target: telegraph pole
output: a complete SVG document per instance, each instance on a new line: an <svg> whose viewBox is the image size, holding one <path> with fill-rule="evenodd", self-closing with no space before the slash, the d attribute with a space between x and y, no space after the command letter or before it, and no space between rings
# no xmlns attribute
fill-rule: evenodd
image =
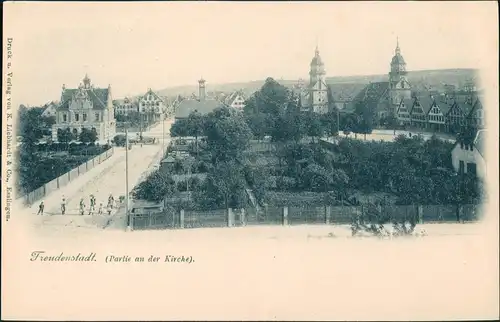
<svg viewBox="0 0 500 322"><path fill-rule="evenodd" d="M126 179L125 189L126 187L125 202L125 208L127 219L128 224L127 226L127 230L130 231L133 229L132 224L132 218L130 213L129 212L129 184L128 186L129 181L128 174L129 174L128 167L128 151L129 147L128 130L128 122L125 123L125 128L126 140L125 145L126 153L125 157L126 163L126 173L125 175Z"/></svg>

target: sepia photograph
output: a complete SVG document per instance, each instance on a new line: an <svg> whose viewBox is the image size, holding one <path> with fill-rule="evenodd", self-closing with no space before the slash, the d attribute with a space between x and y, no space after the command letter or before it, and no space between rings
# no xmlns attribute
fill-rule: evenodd
<svg viewBox="0 0 500 322"><path fill-rule="evenodd" d="M188 2L4 2L3 26L2 191L2 320L454 320L499 318L498 177L498 11L497 2Z"/></svg>

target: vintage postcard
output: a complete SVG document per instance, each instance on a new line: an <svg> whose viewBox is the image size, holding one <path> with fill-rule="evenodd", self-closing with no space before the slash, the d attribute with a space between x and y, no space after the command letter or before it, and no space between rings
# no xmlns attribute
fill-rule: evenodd
<svg viewBox="0 0 500 322"><path fill-rule="evenodd" d="M2 320L458 320L499 318L498 175L498 10L496 2L4 2L2 64Z"/></svg>

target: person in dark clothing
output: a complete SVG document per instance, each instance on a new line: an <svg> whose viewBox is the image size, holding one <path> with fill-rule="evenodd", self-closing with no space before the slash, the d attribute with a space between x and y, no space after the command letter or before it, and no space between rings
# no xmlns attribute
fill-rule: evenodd
<svg viewBox="0 0 500 322"><path fill-rule="evenodd" d="M41 203L39 205L39 209L37 215L43 215L44 209L44 203L42 200Z"/></svg>
<svg viewBox="0 0 500 322"><path fill-rule="evenodd" d="M62 215L64 215L66 210L66 199L63 197L61 205L61 211Z"/></svg>

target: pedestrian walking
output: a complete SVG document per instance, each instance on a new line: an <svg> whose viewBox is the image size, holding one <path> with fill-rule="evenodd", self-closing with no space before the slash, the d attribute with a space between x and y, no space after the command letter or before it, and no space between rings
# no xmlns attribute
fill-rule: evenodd
<svg viewBox="0 0 500 322"><path fill-rule="evenodd" d="M111 204L108 204L107 209L108 215L111 215L112 208Z"/></svg>
<svg viewBox="0 0 500 322"><path fill-rule="evenodd" d="M62 215L65 215L66 207L66 200L63 196L61 204L61 211Z"/></svg>
<svg viewBox="0 0 500 322"><path fill-rule="evenodd" d="M114 203L114 197L112 195L111 193L108 199L108 206L111 206L111 209L113 209Z"/></svg>
<svg viewBox="0 0 500 322"><path fill-rule="evenodd" d="M89 211L89 215L92 215L95 210L96 200L93 194L92 196L91 194L90 199L90 204Z"/></svg>
<svg viewBox="0 0 500 322"><path fill-rule="evenodd" d="M104 204L100 203L98 211L98 215L102 215L103 213L103 205Z"/></svg>
<svg viewBox="0 0 500 322"><path fill-rule="evenodd" d="M85 206L83 197L80 201L79 208L80 206L80 214L83 215L84 215Z"/></svg>
<svg viewBox="0 0 500 322"><path fill-rule="evenodd" d="M43 215L44 209L44 203L42 200L41 203L39 205L39 209L37 215Z"/></svg>

